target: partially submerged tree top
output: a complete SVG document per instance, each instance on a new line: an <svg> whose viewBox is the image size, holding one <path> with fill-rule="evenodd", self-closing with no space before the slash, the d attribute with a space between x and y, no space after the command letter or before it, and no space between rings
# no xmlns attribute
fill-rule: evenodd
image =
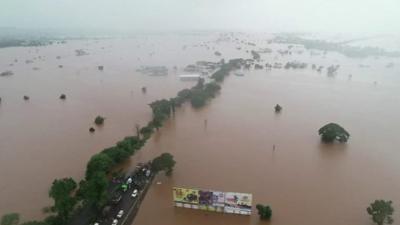
<svg viewBox="0 0 400 225"><path fill-rule="evenodd" d="M336 140L337 140L340 142L347 142L347 141L350 136L350 135L344 128L339 125L335 123L330 123L320 128L318 132L324 142L332 142Z"/></svg>

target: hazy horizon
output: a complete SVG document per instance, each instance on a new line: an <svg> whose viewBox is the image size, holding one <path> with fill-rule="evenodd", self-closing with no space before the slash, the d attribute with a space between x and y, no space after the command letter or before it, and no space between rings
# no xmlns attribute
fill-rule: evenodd
<svg viewBox="0 0 400 225"><path fill-rule="evenodd" d="M233 0L220 0L216 1L208 0L174 0L166 1L154 0L138 1L118 0L114 1L100 0L88 0L84 1L72 0L37 0L33 1L13 0L3 0L0 10L0 27L5 27L39 29L74 29L136 31L140 30L153 31L184 30L228 30L274 32L320 32L343 33L366 33L370 34L383 33L400 34L400 17L398 13L400 2L395 0L374 1L370 0L338 0L334 1L312 0L297 1L285 0L251 0L247 1Z"/></svg>

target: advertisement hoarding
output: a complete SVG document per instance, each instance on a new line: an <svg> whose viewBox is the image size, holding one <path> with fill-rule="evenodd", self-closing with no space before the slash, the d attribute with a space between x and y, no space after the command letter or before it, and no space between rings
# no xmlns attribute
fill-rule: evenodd
<svg viewBox="0 0 400 225"><path fill-rule="evenodd" d="M246 215L251 215L252 198L252 194L245 193L227 192L215 191L198 189L190 188L181 188L173 187L173 197L175 206L180 207L188 208L205 210L210 211L230 213Z"/></svg>
<svg viewBox="0 0 400 225"><path fill-rule="evenodd" d="M226 192L225 195L225 204L224 211L227 213L231 213L249 215L251 214L252 196L252 194L244 193Z"/></svg>
<svg viewBox="0 0 400 225"><path fill-rule="evenodd" d="M198 209L199 199L199 192L197 189L185 188L178 188L174 187L173 190L173 198L176 206L181 207Z"/></svg>

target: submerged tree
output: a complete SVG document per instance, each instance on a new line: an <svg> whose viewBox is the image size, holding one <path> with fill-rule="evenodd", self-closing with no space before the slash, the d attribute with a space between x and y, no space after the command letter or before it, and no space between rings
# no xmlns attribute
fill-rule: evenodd
<svg viewBox="0 0 400 225"><path fill-rule="evenodd" d="M335 123L330 123L320 128L318 132L321 137L322 141L328 143L338 140L340 142L347 142L348 138L350 137L350 135L344 128L339 125Z"/></svg>
<svg viewBox="0 0 400 225"><path fill-rule="evenodd" d="M272 211L271 207L267 205L257 204L256 207L258 211L258 213L260 217L260 219L265 219L269 220L272 216Z"/></svg>
<svg viewBox="0 0 400 225"><path fill-rule="evenodd" d="M173 155L172 155L169 153L164 153L159 156L155 158L152 162L152 170L154 170L156 172L164 170L168 176L169 175L172 173L173 168L176 163L177 162L173 159Z"/></svg>
<svg viewBox="0 0 400 225"><path fill-rule="evenodd" d="M274 108L275 108L275 112L277 113L281 112L282 108L278 103Z"/></svg>
<svg viewBox="0 0 400 225"><path fill-rule="evenodd" d="M86 204L94 206L98 209L101 209L107 202L109 197L108 194L108 189L109 181L107 177L106 173L99 171L92 175L91 179L81 181L79 185L80 187L79 192L79 196L83 197L84 200Z"/></svg>
<svg viewBox="0 0 400 225"><path fill-rule="evenodd" d="M73 194L77 187L77 183L71 178L65 178L60 180L56 179L53 183L51 188L49 192L49 196L54 199L54 205L51 209L52 212L56 212L60 223L65 225L68 221L72 212L77 201L76 197Z"/></svg>
<svg viewBox="0 0 400 225"><path fill-rule="evenodd" d="M368 214L372 216L372 218L373 222L379 225L388 224L392 224L394 221L392 217L393 211L394 213L394 209L392 206L392 201L379 200L375 200L367 209Z"/></svg>
<svg viewBox="0 0 400 225"><path fill-rule="evenodd" d="M66 99L66 95L65 94L61 94L59 98L62 100L65 100Z"/></svg>
<svg viewBox="0 0 400 225"><path fill-rule="evenodd" d="M18 213L8 213L10 214L6 214L2 216L1 221L1 225L17 225L19 223L20 217Z"/></svg>
<svg viewBox="0 0 400 225"><path fill-rule="evenodd" d="M96 125L102 125L104 122L105 118L101 116L97 116L95 119L95 121L94 121Z"/></svg>

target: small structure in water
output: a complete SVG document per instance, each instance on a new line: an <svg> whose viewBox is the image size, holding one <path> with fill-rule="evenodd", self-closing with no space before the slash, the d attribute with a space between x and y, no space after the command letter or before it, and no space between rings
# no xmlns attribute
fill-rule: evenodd
<svg viewBox="0 0 400 225"><path fill-rule="evenodd" d="M142 91L142 93L146 93L147 91L147 89L144 85L141 89Z"/></svg>
<svg viewBox="0 0 400 225"><path fill-rule="evenodd" d="M91 127L90 126L89 130L91 133L95 132L95 128Z"/></svg>
<svg viewBox="0 0 400 225"><path fill-rule="evenodd" d="M244 76L244 74L239 72L235 72L234 75L239 76Z"/></svg>
<svg viewBox="0 0 400 225"><path fill-rule="evenodd" d="M23 95L23 99L26 101L30 99L30 97L25 95L24 97Z"/></svg>
<svg viewBox="0 0 400 225"><path fill-rule="evenodd" d="M104 70L104 66L98 66L98 70L103 71Z"/></svg>
<svg viewBox="0 0 400 225"><path fill-rule="evenodd" d="M186 74L182 75L179 75L180 80L185 81L191 81L195 80L195 81L200 79L200 75L198 74Z"/></svg>
<svg viewBox="0 0 400 225"><path fill-rule="evenodd" d="M136 71L147 75L156 76L161 76L168 75L168 68L164 66L147 66L137 69Z"/></svg>

